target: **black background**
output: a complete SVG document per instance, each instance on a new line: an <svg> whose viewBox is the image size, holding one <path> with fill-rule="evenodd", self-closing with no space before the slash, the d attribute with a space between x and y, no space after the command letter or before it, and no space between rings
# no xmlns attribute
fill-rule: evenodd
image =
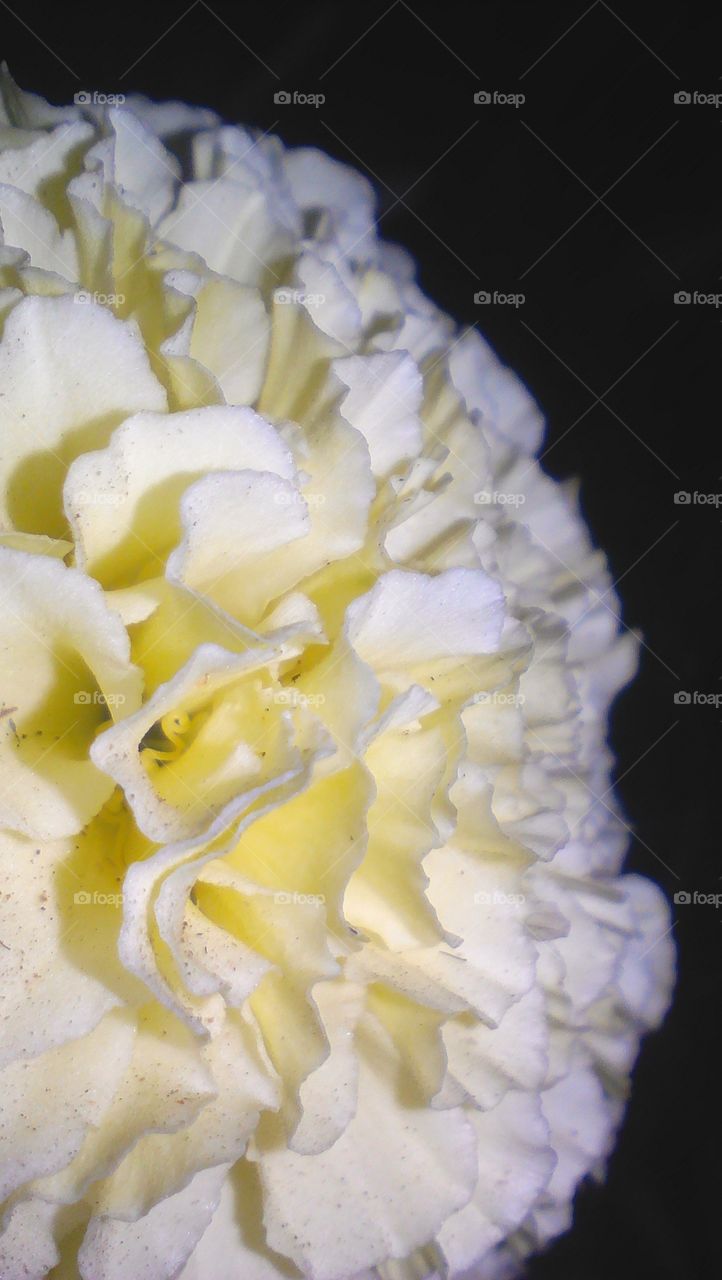
<svg viewBox="0 0 722 1280"><path fill-rule="evenodd" d="M634 837L628 866L655 878L668 891L722 891L716 854L721 706L675 704L677 690L722 694L716 611L722 505L674 504L675 491L722 494L717 357L722 307L674 304L676 291L722 294L719 253L720 108L673 100L676 92L722 93L719 32L708 4L559 3L362 3L190 3L42 5L0 2L3 52L18 83L60 103L82 89L111 93L136 91L211 106L228 120L270 129L290 144L313 143L368 173L379 191L382 234L407 246L418 259L422 287L463 325L476 324L528 384L549 417L544 464L555 477L580 476L583 504L596 540L607 550L628 625L644 635L640 676L618 703L612 724L620 793ZM714 1046L720 1003L722 911L706 904L674 907L680 962L676 1002L663 1030L644 1045L625 1127L604 1188L586 1187L577 1198L575 1229L530 1266L531 1280L708 1278L718 1272L718 1096ZM278 89L326 94L323 106L273 104ZM474 305L478 290L524 293L523 306ZM473 103L478 90L526 94L523 106Z"/></svg>

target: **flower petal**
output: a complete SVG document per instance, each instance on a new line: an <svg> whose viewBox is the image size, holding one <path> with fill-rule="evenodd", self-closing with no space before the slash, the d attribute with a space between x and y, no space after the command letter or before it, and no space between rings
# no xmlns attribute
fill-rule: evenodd
<svg viewBox="0 0 722 1280"><path fill-rule="evenodd" d="M131 1275L139 1280L173 1280L188 1258L214 1213L229 1166L220 1165L199 1173L179 1192L161 1201L143 1217L134 1222L100 1217L92 1218L78 1255L79 1273L83 1280L125 1280Z"/></svg>
<svg viewBox="0 0 722 1280"><path fill-rule="evenodd" d="M555 1159L538 1097L512 1091L495 1108L485 1113L471 1113L479 1154L478 1178L473 1196L469 1204L447 1220L439 1232L439 1243L452 1273L463 1271L480 1261L489 1250L518 1226L549 1181L555 1166Z"/></svg>
<svg viewBox="0 0 722 1280"><path fill-rule="evenodd" d="M3 777L0 793L0 819L4 825L44 839L55 839L78 832L111 795L112 785L89 760L87 753L96 731L107 719L133 713L140 703L141 672L130 663L130 644L120 618L107 607L97 583L52 557L0 548L0 571L4 595L0 631L0 644L4 661L0 755Z"/></svg>
<svg viewBox="0 0 722 1280"><path fill-rule="evenodd" d="M163 574L166 557L181 536L180 502L185 491L201 477L215 472L236 471L248 467L289 477L295 473L290 453L273 428L250 409L217 406L168 415L138 414L128 419L113 435L106 450L80 456L70 468L64 490L66 511L78 548L78 564L112 589L135 585L139 578Z"/></svg>
<svg viewBox="0 0 722 1280"><path fill-rule="evenodd" d="M134 1025L130 1018L111 1012L87 1036L59 1046L29 1060L18 1060L0 1071L4 1118L0 1126L0 1199L4 1199L26 1182L64 1168L75 1156L88 1129L101 1125L132 1051Z"/></svg>
<svg viewBox="0 0 722 1280"><path fill-rule="evenodd" d="M0 349L0 378L5 392L0 403L0 518L26 531L62 536L65 527L60 504L60 491L68 465L78 454L105 445L114 427L125 417L140 409L162 411L166 406L166 395L151 371L146 353L133 327L114 318L104 307L86 302L82 306L71 298L27 298L17 305L7 319Z"/></svg>
<svg viewBox="0 0 722 1280"><path fill-rule="evenodd" d="M336 1280L391 1257L403 1257L434 1236L448 1216L468 1201L477 1175L474 1134L461 1110L442 1113L399 1101L394 1084L396 1060L388 1038L378 1026L366 1025L359 1047L361 1073L357 1113L335 1145L318 1155L301 1155L261 1141L257 1156L265 1194L265 1220L269 1245L290 1257L303 1272L317 1280Z"/></svg>

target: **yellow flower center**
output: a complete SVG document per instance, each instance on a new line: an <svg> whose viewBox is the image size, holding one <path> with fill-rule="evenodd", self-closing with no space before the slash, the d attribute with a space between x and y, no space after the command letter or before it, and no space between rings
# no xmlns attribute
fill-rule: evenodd
<svg viewBox="0 0 722 1280"><path fill-rule="evenodd" d="M191 726L191 717L186 711L176 710L162 717L148 732L140 745L140 749L144 765L149 772L156 766L161 766L179 758L188 745L186 738Z"/></svg>

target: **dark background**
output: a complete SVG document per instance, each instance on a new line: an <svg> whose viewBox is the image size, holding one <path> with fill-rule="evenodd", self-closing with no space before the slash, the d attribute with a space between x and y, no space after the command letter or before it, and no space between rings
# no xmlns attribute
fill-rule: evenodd
<svg viewBox="0 0 722 1280"><path fill-rule="evenodd" d="M720 108L673 100L677 91L722 93L719 33L709 4L558 3L341 3L191 3L39 5L0 2L2 49L19 84L63 103L81 89L172 97L214 107L225 119L271 129L289 143L314 143L367 172L379 190L382 234L407 246L419 260L422 287L463 325L478 324L503 358L522 375L549 417L544 464L555 477L580 476L583 504L596 540L608 553L628 624L644 634L640 676L619 701L612 724L621 798L635 835L628 866L653 877L668 891L722 891L716 850L721 706L675 704L675 691L722 693L714 597L719 579L722 506L674 503L675 491L722 494L717 359L722 311L711 305L674 305L676 291L722 293L719 253ZM719 1076L713 1049L720 1002L721 911L705 904L674 907L680 960L677 1000L663 1030L647 1042L637 1070L633 1098L605 1188L587 1187L578 1194L575 1229L530 1266L530 1280L702 1279L717 1273ZM523 306L475 306L476 290L525 293ZM278 89L327 95L323 107L273 104ZM523 106L473 103L478 90L526 94Z"/></svg>

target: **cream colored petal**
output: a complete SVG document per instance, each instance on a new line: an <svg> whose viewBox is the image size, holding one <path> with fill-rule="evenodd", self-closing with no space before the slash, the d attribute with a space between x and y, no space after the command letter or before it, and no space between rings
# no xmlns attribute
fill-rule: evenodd
<svg viewBox="0 0 722 1280"><path fill-rule="evenodd" d="M159 687L139 711L97 736L90 753L95 766L121 786L141 831L157 843L196 837L207 828L233 798L273 776L281 750L285 754L282 719L274 707L264 714L261 695L249 676L266 666L279 652L272 646L253 646L245 653L233 653L212 644L201 645L174 678ZM142 743L153 726L175 715L190 718L187 745L180 731L178 754L150 756L146 766Z"/></svg>
<svg viewBox="0 0 722 1280"><path fill-rule="evenodd" d="M117 1090L99 1125L88 1132L74 1159L65 1161L54 1175L34 1182L33 1193L68 1204L85 1196L98 1205L101 1194L96 1185L102 1179L109 1181L120 1163L122 1169L147 1134L168 1134L186 1128L216 1096L216 1084L208 1064L204 1059L198 1039L172 1015L157 1005L149 1005L139 1012L132 1053L117 1079Z"/></svg>
<svg viewBox="0 0 722 1280"><path fill-rule="evenodd" d="M359 550L364 541L373 487L364 439L339 419L330 417L318 423L303 442L309 451L303 458L304 485L300 492L286 483L264 479L226 478L201 482L187 496L187 527L197 520L196 530L189 529L188 539L198 559L207 555L212 562L223 542L221 563L206 590L237 617L250 607L257 611L322 568ZM248 557L259 560L258 584L245 569L245 554L236 579L225 562L241 555L246 542L249 548ZM247 592L253 602L252 589L267 584L255 605L246 604L241 593L237 605L233 602L240 589L240 579L248 580ZM178 575L187 552L183 545L169 567ZM218 536L225 529L232 528L232 542ZM222 500L211 499L214 486L222 490ZM246 520L254 526L253 541L245 526ZM182 570L185 580L193 562L189 559L188 567ZM195 511L197 492L199 512Z"/></svg>
<svg viewBox="0 0 722 1280"><path fill-rule="evenodd" d="M304 1155L313 1155L328 1149L337 1141L355 1115L357 1102L359 1067L354 1037L355 1028L364 1008L364 987L338 979L319 983L312 989L312 997L318 1010L322 1026L329 1043L329 1054L323 1063L304 1080L299 1095L301 1120L288 1144L292 1150Z"/></svg>
<svg viewBox="0 0 722 1280"><path fill-rule="evenodd" d="M550 1140L558 1159L548 1189L550 1199L567 1204L571 1200L579 1180L594 1168L609 1150L614 1133L616 1110L605 1096L603 1088L595 1073L586 1067L582 1060L573 1064L567 1075L541 1094L542 1109L550 1130Z"/></svg>
<svg viewBox="0 0 722 1280"><path fill-rule="evenodd" d="M209 108L199 107L173 100L158 102L151 99L142 94L130 94L127 99L127 105L136 117L144 122L157 136L170 144L175 140L188 138L201 130L208 129L218 124L218 115Z"/></svg>
<svg viewBox="0 0 722 1280"><path fill-rule="evenodd" d="M4 1228L0 1236L0 1272L5 1280L44 1280L60 1260L52 1228L59 1211L56 1206L39 1200L26 1200L19 1203L8 1212Z"/></svg>
<svg viewBox="0 0 722 1280"><path fill-rule="evenodd" d="M440 1031L446 1016L437 1010L416 1002L389 985L375 983L368 989L367 1004L369 1012L379 1020L391 1037L399 1056L399 1095L404 1100L414 1097L428 1107L437 1095L442 1084L446 1067L446 1057Z"/></svg>
<svg viewBox="0 0 722 1280"><path fill-rule="evenodd" d="M156 610L161 602L161 594L165 585L162 580L151 579L135 588L130 587L106 591L106 599L110 608L117 612L126 626L146 621Z"/></svg>
<svg viewBox="0 0 722 1280"><path fill-rule="evenodd" d="M106 444L113 428L128 415L140 409L163 411L167 397L151 372L146 353L133 327L116 319L103 306L87 303L82 305L69 298L25 298L8 317L0 350L0 377L5 393L0 403L0 476L3 492L1 518L26 531L62 536L65 528L59 496L67 467L76 455Z"/></svg>
<svg viewBox="0 0 722 1280"><path fill-rule="evenodd" d="M119 617L108 609L98 585L53 557L0 548L0 589L3 607L0 619L0 648L3 660L0 733L0 819L4 825L44 839L56 839L79 831L108 799L113 787L88 758L95 731L104 723L133 713L140 703L142 673L130 663L129 640Z"/></svg>
<svg viewBox="0 0 722 1280"><path fill-rule="evenodd" d="M532 397L516 374L502 364L477 330L471 329L452 348L449 360L451 375L455 385L464 397L469 410L481 411L484 427L489 425L492 435L498 433L507 446L513 445L530 454L536 453L541 443L545 419Z"/></svg>
<svg viewBox="0 0 722 1280"><path fill-rule="evenodd" d="M451 1018L443 1025L442 1034L448 1065L448 1078L434 1104L442 1107L470 1100L483 1110L494 1108L511 1088L537 1092L543 1085L547 1068L547 1034L545 1001L541 991L533 987L511 1005L495 1029L468 1017Z"/></svg>
<svg viewBox="0 0 722 1280"><path fill-rule="evenodd" d="M196 908L189 897L184 899L184 908L180 924L173 918L172 929L169 916L164 935L173 956L181 981L192 995L204 997L220 992L227 1004L240 1009L272 966L271 962L215 924ZM197 876L194 868L193 879Z"/></svg>
<svg viewBox="0 0 722 1280"><path fill-rule="evenodd" d="M443 841L435 820L434 803L444 779L447 762L446 739L439 726L421 723L416 730L389 728L369 745L364 761L375 783L376 794L367 816L368 844L365 857L349 882L344 901L345 915L359 931L380 939L393 950L436 943L444 934L426 896L427 878L423 863L430 850Z"/></svg>
<svg viewBox="0 0 722 1280"><path fill-rule="evenodd" d="M564 845L569 836L569 828L564 813L564 797L561 787L557 787L557 770L552 771L552 777L543 766L546 761L542 760L542 766L534 762L487 769L487 775L493 786L493 814L501 830L510 840L527 849L530 854L545 861L551 860Z"/></svg>
<svg viewBox="0 0 722 1280"><path fill-rule="evenodd" d="M303 1082L326 1058L330 1048L316 1007L311 998L312 988L321 981L335 978L340 970L329 945L323 896L274 892L245 879L225 859L209 863L199 874L194 893L202 909L214 920L269 961L272 967L252 996L250 1006L257 1021L271 1063L283 1081L282 1112L289 1133L294 1132L300 1117L299 1093Z"/></svg>
<svg viewBox="0 0 722 1280"><path fill-rule="evenodd" d="M422 383L419 371L411 358L402 352L369 356L354 356L333 362L334 371L348 389L341 404L341 411L346 419L363 434L369 446L372 468L375 475L382 477L404 462L417 456L422 446L422 429L419 414L422 398Z"/></svg>
<svg viewBox="0 0 722 1280"><path fill-rule="evenodd" d="M401 246L380 241L379 246L378 264L393 277L400 314L390 333L385 324L379 333L373 336L373 346L406 350L419 362L432 357L433 363L444 361L448 349L456 341L457 331L452 319L425 296L414 280L416 269L413 257Z"/></svg>
<svg viewBox="0 0 722 1280"><path fill-rule="evenodd" d="M31 554L49 556L62 560L66 558L73 549L73 543L66 540L50 538L42 534L28 534L17 532L0 533L0 547L6 547L12 550L21 551Z"/></svg>
<svg viewBox="0 0 722 1280"><path fill-rule="evenodd" d="M374 973L413 1000L448 1013L472 1010L489 1025L497 1025L512 1002L529 990L534 977L535 948L526 931L526 898L522 878L527 862L525 852L505 840L489 813L489 797L475 775L465 771L450 793L459 826L447 842L438 839L422 861L422 872L426 878L425 898L426 914L436 922L439 941L420 946L398 931L410 918L410 893L403 892L387 898L380 892L367 905L364 921L374 943L346 962L349 978L360 964L361 972ZM394 951L381 951L376 942L380 936ZM388 837L382 813L379 833L386 841ZM387 878L393 875L393 859L387 857ZM351 913L352 895L347 895L349 918L356 919ZM396 800L406 792L396 787ZM363 866L355 879L362 882Z"/></svg>
<svg viewBox="0 0 722 1280"><path fill-rule="evenodd" d="M73 156L82 152L83 146L93 138L93 129L88 123L79 122L62 124L36 137L25 146L9 147L0 151L0 182L39 198L43 189L47 192L50 180L57 180L68 174Z"/></svg>
<svg viewBox="0 0 722 1280"><path fill-rule="evenodd" d="M275 294L272 315L271 345L266 375L257 410L275 421L289 420L306 426L314 425L320 415L338 395L340 388L338 382L330 377L330 360L347 354L341 343L331 338L314 324L309 310L283 290L283 302ZM353 440L353 434L349 429L345 434L348 439Z"/></svg>
<svg viewBox="0 0 722 1280"><path fill-rule="evenodd" d="M183 185L176 206L158 225L157 232L160 239L202 255L210 269L243 284L256 285L274 277L273 265L278 264L292 249L289 221L293 213L270 194L252 186L250 181L224 177L211 182L207 181L190 182Z"/></svg>
<svg viewBox="0 0 722 1280"><path fill-rule="evenodd" d="M311 525L305 499L296 486L269 472L247 470L207 476L193 484L180 503L185 536L168 561L169 577L210 598L233 616L249 626L255 626L270 603L286 589L293 571L288 569L294 558L292 544L306 535Z"/></svg>
<svg viewBox="0 0 722 1280"><path fill-rule="evenodd" d="M360 338L361 314L351 289L347 287L333 263L325 260L320 254L308 249L296 260L295 271L303 301L317 327L351 351L355 349Z"/></svg>
<svg viewBox="0 0 722 1280"><path fill-rule="evenodd" d="M165 382L168 388L169 408L174 412L187 411L205 407L211 407L223 404L224 399L222 391L214 375L200 362L189 357L166 355L163 344L161 351L165 373Z"/></svg>
<svg viewBox="0 0 722 1280"><path fill-rule="evenodd" d="M229 851L248 826L268 808L281 803L307 785L316 761L328 748L322 740L312 738L301 751L289 750L284 759L285 771L271 776L251 790L237 794L203 836L161 849L152 857L131 867L124 881L124 920L119 941L119 954L125 967L144 981L162 1003L178 1013L197 1034L205 1035L221 1026L225 1012L223 1002L216 994L203 999L183 991L167 963L156 951L150 916L151 907L164 878L176 870L185 868L184 874L174 881L169 901L172 915L178 919L178 929L182 927L189 888L205 866ZM217 986L222 986L222 974Z"/></svg>
<svg viewBox="0 0 722 1280"><path fill-rule="evenodd" d="M60 122L79 119L82 114L78 106L72 105L61 107L51 105L40 95L22 90L13 79L5 61L0 66L0 119L18 133L22 134L26 131L49 128Z"/></svg>
<svg viewBox="0 0 722 1280"><path fill-rule="evenodd" d="M259 290L223 278L207 281L196 295L196 316L193 324L190 351L191 356L214 373L229 405L245 405L255 402L260 392L267 362L270 333L270 322Z"/></svg>
<svg viewBox="0 0 722 1280"><path fill-rule="evenodd" d="M247 829L228 859L238 872L284 896L300 895L301 899L322 897L329 928L342 946L349 938L345 893L350 877L362 861L367 845L367 815L373 798L374 784L367 770L357 760L346 767L329 756L333 763L326 773L321 768L308 787L259 818Z"/></svg>
<svg viewBox="0 0 722 1280"><path fill-rule="evenodd" d="M180 1191L157 1204L147 1215L134 1222L98 1217L91 1220L78 1255L79 1273L83 1280L128 1280L129 1275L140 1280L173 1280L184 1265L211 1218L218 1202L222 1185L228 1171L227 1164L201 1171Z"/></svg>
<svg viewBox="0 0 722 1280"><path fill-rule="evenodd" d="M236 125L224 125L218 128L193 135L191 152L193 175L199 178L218 177L232 172L262 189L273 188L274 194L284 196L286 201L290 201L290 194L284 178L282 162L284 149L278 138Z"/></svg>
<svg viewBox="0 0 722 1280"><path fill-rule="evenodd" d="M25 1183L64 1168L76 1155L88 1130L102 1124L131 1054L135 1029L132 1018L111 1012L88 1035L28 1060L18 1060L0 1071L0 1089L3 1100L3 1117L0 1123L0 1198L4 1199Z"/></svg>
<svg viewBox="0 0 722 1280"><path fill-rule="evenodd" d="M107 118L113 139L111 177L118 187L125 201L142 211L152 223L156 223L168 209L174 198L174 192L180 173L180 165L173 155L160 144L156 136L134 113L124 107L110 107Z"/></svg>
<svg viewBox="0 0 722 1280"><path fill-rule="evenodd" d="M549 1138L549 1132L537 1096L512 1091L491 1111L485 1113L471 1112L469 1118L476 1136L478 1149L478 1178L473 1196L469 1204L445 1222L437 1236L452 1275L463 1272L480 1261L489 1250L518 1227L537 1198L547 1185L555 1167L555 1158Z"/></svg>
<svg viewBox="0 0 722 1280"><path fill-rule="evenodd" d="M262 1222L262 1195L256 1166L247 1160L240 1160L230 1172L224 1183L217 1210L178 1280L240 1280L302 1280L301 1274L288 1258L272 1253L265 1240Z"/></svg>
<svg viewBox="0 0 722 1280"><path fill-rule="evenodd" d="M670 911L669 904L658 887L647 879L634 875L625 875L618 883L628 897L637 928L625 951L618 981L625 1002L634 1017L646 1027L658 1026L669 1005L675 978L675 950L671 935Z"/></svg>
<svg viewBox="0 0 722 1280"><path fill-rule="evenodd" d="M481 571L459 569L448 571L433 578L425 575L394 570L384 575L373 590L349 606L347 617L349 638L358 654L378 672L408 669L441 657L459 657L490 653L498 646L503 618L503 595L500 587Z"/></svg>
<svg viewBox="0 0 722 1280"><path fill-rule="evenodd" d="M4 832L0 844L3 891L0 907L0 1008L4 1029L0 1064L30 1058L88 1034L113 1006L137 1004L142 991L124 971L117 957L117 937L120 924L119 900L121 875L111 859L113 829L99 820L90 825L79 839L43 844Z"/></svg>
<svg viewBox="0 0 722 1280"><path fill-rule="evenodd" d="M519 870L512 860L500 858L478 859L450 845L432 850L424 859L423 867L428 876L428 908L435 911L437 922L458 945L447 942L424 946L403 946L396 950L382 950L378 945L368 945L345 964L348 977L384 980L412 999L450 1014L472 1011L491 1027L498 1025L512 1003L532 987L537 952L525 928L526 907Z"/></svg>
<svg viewBox="0 0 722 1280"><path fill-rule="evenodd" d="M400 510L398 520L392 521L384 541L384 548L394 561L409 568L435 574L453 568L477 569L482 562L478 544L486 545L493 537L492 526L478 520L478 509L472 487L476 482L478 491L484 491L483 473L456 462L450 464L465 471L463 491L457 477L450 473L448 456L438 469L428 490L421 493Z"/></svg>
<svg viewBox="0 0 722 1280"><path fill-rule="evenodd" d="M230 1018L202 1050L202 1057L213 1086L213 1093L198 1110L190 1108L184 1124L167 1133L146 1132L110 1176L95 1184L88 1194L94 1213L135 1220L151 1211L154 1205L177 1193L202 1170L234 1161L242 1156L251 1133L256 1127L261 1109L277 1106L276 1089L260 1057L251 1028L237 1016Z"/></svg>
<svg viewBox="0 0 722 1280"><path fill-rule="evenodd" d="M527 732L527 742L532 758L547 753L555 757L555 763L573 761L573 766L578 773L579 722L580 701L578 686L567 660L566 644L560 624L555 620L535 628L538 657L520 677L518 693Z"/></svg>
<svg viewBox="0 0 722 1280"><path fill-rule="evenodd" d="M77 545L78 564L110 587L135 586L139 577L163 575L166 557L181 537L180 501L186 489L207 473L251 468L289 478L295 473L290 453L273 428L250 409L215 406L168 415L134 414L113 434L107 449L78 457L69 470L64 489L65 508Z"/></svg>
<svg viewBox="0 0 722 1280"><path fill-rule="evenodd" d="M78 277L78 264L74 241L70 232L61 232L56 219L39 201L17 188L1 184L0 189L0 218L6 244L21 248L28 254L33 267L57 273L67 281L75 281Z"/></svg>
<svg viewBox="0 0 722 1280"><path fill-rule="evenodd" d="M395 1089L396 1057L388 1037L377 1024L367 1024L359 1046L361 1075L357 1113L337 1142L322 1154L303 1156L259 1139L258 1160L264 1188L264 1214L269 1246L291 1257L298 1267L316 1280L336 1280L391 1257L403 1257L434 1236L446 1219L469 1200L477 1176L474 1132L461 1111L441 1113L399 1099Z"/></svg>
<svg viewBox="0 0 722 1280"><path fill-rule="evenodd" d="M259 633L266 636L272 632L301 624L304 631L318 644L328 644L328 639L324 632L321 618L318 608L303 592L290 592L264 618L259 626Z"/></svg>
<svg viewBox="0 0 722 1280"><path fill-rule="evenodd" d="M310 526L307 536L292 548L289 556L288 589L335 561L360 553L366 539L371 504L375 495L367 447L362 436L335 414L320 419L303 433L303 444L307 450L302 462L305 481L301 490L309 509Z"/></svg>
<svg viewBox="0 0 722 1280"><path fill-rule="evenodd" d="M623 953L634 933L636 923L629 903L617 882L590 878L576 882L565 877L548 874L545 867L530 878L535 891L543 901L552 905L569 924L567 936L558 938L553 944L564 966L565 974L561 987L579 1017L590 1004L608 991L617 972Z"/></svg>
<svg viewBox="0 0 722 1280"><path fill-rule="evenodd" d="M360 551L366 540L370 509L375 493L368 448L363 436L346 422L335 407L343 387L330 372L330 359L343 353L343 348L325 335L313 324L301 305L275 303L273 315L272 342L268 368L258 409L277 423L289 419L285 437L297 456L298 464L309 479L302 485L312 523L308 536L294 548L288 575L294 574L289 585L339 559Z"/></svg>
<svg viewBox="0 0 722 1280"><path fill-rule="evenodd" d="M294 200L306 215L317 216L327 212L330 219L328 239L340 258L344 248L361 259L372 250L374 231L375 196L370 181L350 167L342 164L316 148L299 147L286 152L284 156L285 169Z"/></svg>

